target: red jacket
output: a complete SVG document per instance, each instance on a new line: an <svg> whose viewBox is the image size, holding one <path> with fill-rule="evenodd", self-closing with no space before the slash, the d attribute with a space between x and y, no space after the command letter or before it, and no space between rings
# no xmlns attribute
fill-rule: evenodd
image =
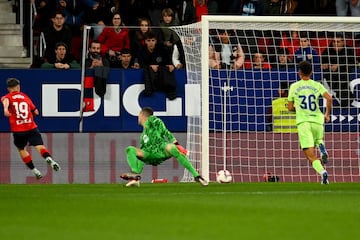
<svg viewBox="0 0 360 240"><path fill-rule="evenodd" d="M196 12L196 21L199 22L201 21L201 16L204 15L208 15L208 11L207 0L206 0L204 5L199 5L198 1L194 1L194 4Z"/></svg>
<svg viewBox="0 0 360 240"><path fill-rule="evenodd" d="M118 51L120 51L125 48L130 49L129 29L122 27L121 26L121 30L118 34L113 27L106 27L106 29L105 27L100 35L99 34L98 40L101 44L101 53L105 53L109 50Z"/></svg>
<svg viewBox="0 0 360 240"><path fill-rule="evenodd" d="M301 37L292 39L291 37L287 37L287 36L285 33L282 37L280 45L280 48L287 48L289 53L289 56L292 60L293 58L294 53L299 47L300 49L300 38Z"/></svg>

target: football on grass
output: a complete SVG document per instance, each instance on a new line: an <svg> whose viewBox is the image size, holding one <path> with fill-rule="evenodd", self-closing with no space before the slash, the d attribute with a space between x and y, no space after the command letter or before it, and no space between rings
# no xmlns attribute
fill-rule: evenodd
<svg viewBox="0 0 360 240"><path fill-rule="evenodd" d="M216 181L219 183L228 183L232 182L232 177L231 173L227 170L221 170L217 172L216 177Z"/></svg>

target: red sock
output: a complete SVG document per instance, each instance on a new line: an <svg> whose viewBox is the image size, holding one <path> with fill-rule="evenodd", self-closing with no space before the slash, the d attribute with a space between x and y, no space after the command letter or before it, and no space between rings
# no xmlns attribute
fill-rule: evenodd
<svg viewBox="0 0 360 240"><path fill-rule="evenodd" d="M23 162L26 164L32 161L32 159L31 155L29 155L27 156L22 158Z"/></svg>
<svg viewBox="0 0 360 240"><path fill-rule="evenodd" d="M29 155L27 156L22 158L23 162L28 166L28 168L32 170L33 168L34 170L34 165L32 161L31 155Z"/></svg>
<svg viewBox="0 0 360 240"><path fill-rule="evenodd" d="M40 153L43 158L51 157L50 153L49 152L46 148L44 148L40 150Z"/></svg>

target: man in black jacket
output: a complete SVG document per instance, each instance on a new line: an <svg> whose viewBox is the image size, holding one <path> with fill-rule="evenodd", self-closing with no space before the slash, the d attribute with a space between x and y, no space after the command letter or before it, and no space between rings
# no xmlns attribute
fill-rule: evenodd
<svg viewBox="0 0 360 240"><path fill-rule="evenodd" d="M145 94L149 96L156 91L162 91L166 93L168 99L173 100L176 98L176 83L174 71L175 68L172 63L171 54L169 51L157 43L157 35L151 31L145 34L145 45L140 51L138 56L139 60L140 67L144 69L144 74Z"/></svg>
<svg viewBox="0 0 360 240"><path fill-rule="evenodd" d="M324 79L328 82L331 89L336 95L335 97L340 100L340 104L343 108L350 105L351 97L349 86L350 79L349 78L349 74L355 69L356 65L356 56L352 47L346 46L344 37L342 33L337 33L334 37L328 48L324 50L321 60L323 61L321 67L324 73Z"/></svg>

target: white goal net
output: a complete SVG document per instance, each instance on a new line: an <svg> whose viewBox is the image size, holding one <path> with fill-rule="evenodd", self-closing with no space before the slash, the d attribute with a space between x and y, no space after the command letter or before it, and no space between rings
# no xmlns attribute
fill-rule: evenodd
<svg viewBox="0 0 360 240"><path fill-rule="evenodd" d="M299 146L297 133L292 121L293 117L282 111L286 101L286 88L293 82L298 80L297 63L303 60L310 61L313 65L313 79L322 83L328 88L334 99L331 123L325 124L325 144L330 156L330 162L325 166L330 175L330 182L349 182L360 181L360 138L359 134L360 106L358 63L360 41L359 18L323 17L250 17L238 16L204 16L201 23L174 28L182 40L186 58L187 88L198 89L201 109L201 114L188 113L187 146L191 153L190 158L195 166L211 181L215 181L216 172L225 168L231 172L235 182L253 182L263 181L264 174L270 173L279 177L280 181L293 182L315 182L321 180L306 159ZM182 181L190 181L191 177L186 170ZM285 88L280 95L279 88Z"/></svg>

